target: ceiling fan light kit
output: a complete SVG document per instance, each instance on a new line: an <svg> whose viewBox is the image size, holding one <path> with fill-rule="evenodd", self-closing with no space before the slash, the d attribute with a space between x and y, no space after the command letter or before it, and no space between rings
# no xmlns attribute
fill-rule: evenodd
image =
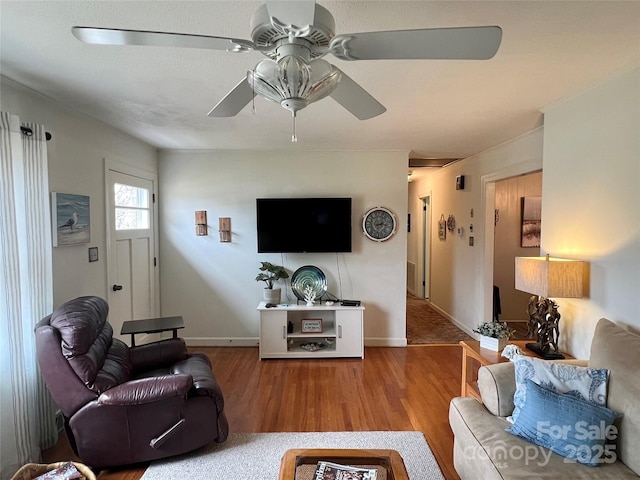
<svg viewBox="0 0 640 480"><path fill-rule="evenodd" d="M296 141L295 130L296 113L310 104L329 96L359 119L364 120L384 113L387 109L343 71L321 58L329 53L342 60L420 59L449 59L482 60L492 58L499 48L502 35L501 27L493 26L421 29L358 33L335 35L335 21L330 11L311 0L294 1L268 1L257 9L250 21L252 41L214 36L150 31L86 27L73 27L72 32L81 41L92 44L156 46L211 49L232 52L259 51L269 58L258 63L207 115L214 117L234 117L258 95L277 103L292 113L294 128L292 141Z"/></svg>
<svg viewBox="0 0 640 480"><path fill-rule="evenodd" d="M297 112L312 103L329 95L336 89L341 78L341 72L326 61L317 59L307 63L306 59L295 54L288 54L277 60L265 59L258 63L254 70L247 73L247 81L255 93L280 105L292 113L293 121L292 142L297 142L295 120ZM289 50L296 45L284 45L283 49ZM302 53L307 49L301 47Z"/></svg>
<svg viewBox="0 0 640 480"><path fill-rule="evenodd" d="M247 72L247 79L249 84L257 94L280 105L294 114L309 104L330 95L337 86L341 78L341 72L326 61L318 59L309 63L301 56L291 54L283 57L276 61L268 59L259 62L253 71Z"/></svg>

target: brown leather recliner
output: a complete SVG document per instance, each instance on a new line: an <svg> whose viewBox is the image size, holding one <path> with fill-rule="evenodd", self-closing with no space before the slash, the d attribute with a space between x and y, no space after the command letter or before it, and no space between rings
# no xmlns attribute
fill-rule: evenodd
<svg viewBox="0 0 640 480"><path fill-rule="evenodd" d="M49 391L65 417L66 431L74 451L83 462L96 469L147 461L187 452L211 442L224 442L228 434L228 424L223 410L224 404L222 392L213 374L208 357L200 353L189 354L182 339L170 339L131 348L113 336L113 329L107 320L108 304L103 298L88 296L69 301L38 323L35 330L38 362Z"/></svg>

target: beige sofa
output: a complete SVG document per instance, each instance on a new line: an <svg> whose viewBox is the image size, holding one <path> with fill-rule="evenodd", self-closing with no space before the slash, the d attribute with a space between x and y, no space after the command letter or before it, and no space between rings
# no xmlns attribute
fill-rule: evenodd
<svg viewBox="0 0 640 480"><path fill-rule="evenodd" d="M615 462L592 467L573 462L546 449L504 431L512 425L504 418L511 415L514 407L513 398L516 387L513 363L509 362L480 368L478 375L478 386L483 400L482 404L473 398L454 398L450 403L449 420L454 436L454 466L462 480L491 479L526 479L535 478L571 480L576 479L615 479L640 478L640 337L605 319L601 319L597 325L592 343L589 361L581 364L594 368L606 368L610 370L607 406L623 415L616 422L618 433L615 446Z"/></svg>

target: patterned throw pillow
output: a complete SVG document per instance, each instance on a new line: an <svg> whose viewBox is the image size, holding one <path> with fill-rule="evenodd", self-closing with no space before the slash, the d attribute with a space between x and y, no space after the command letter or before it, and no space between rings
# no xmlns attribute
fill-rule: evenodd
<svg viewBox="0 0 640 480"><path fill-rule="evenodd" d="M515 370L516 389L514 397L514 410L512 416L506 419L512 423L516 421L520 411L524 405L527 391L526 380L529 379L542 387L558 393L565 393L597 405L606 406L607 396L607 384L610 370L604 369L597 369L560 363L522 355L515 355L513 359Z"/></svg>
<svg viewBox="0 0 640 480"><path fill-rule="evenodd" d="M527 379L527 397L514 425L506 431L550 450L571 460L591 466L598 466L604 463L613 463L616 459L615 442L617 430L613 423L618 414L610 409L577 398L568 394L560 394L544 388Z"/></svg>

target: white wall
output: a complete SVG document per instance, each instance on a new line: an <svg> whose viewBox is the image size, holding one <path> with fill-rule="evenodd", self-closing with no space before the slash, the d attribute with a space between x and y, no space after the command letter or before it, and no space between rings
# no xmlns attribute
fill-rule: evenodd
<svg viewBox="0 0 640 480"><path fill-rule="evenodd" d="M163 315L184 315L186 327L182 334L191 345L256 345L259 332L259 317L256 307L262 296L263 283L254 281L261 260L283 265L291 272L304 265L316 265L326 273L329 291L342 298L361 299L365 308L365 344L370 345L406 345L406 276L407 152L347 152L161 151L159 166L159 190L161 270L161 307ZM352 197L353 253L339 254L257 254L255 199L261 197L291 197L344 196ZM379 244L366 239L361 232L361 216L372 206L385 206L397 213L400 229L391 240ZM194 210L206 210L210 229L207 237L195 237ZM218 219L221 215L231 217L232 243L219 243L217 230ZM288 300L293 303L296 299L287 287Z"/></svg>
<svg viewBox="0 0 640 480"><path fill-rule="evenodd" d="M157 153L156 149L118 130L69 109L4 77L0 77L1 86L0 108L4 111L19 115L22 121L43 124L53 139L47 143L50 191L89 195L91 200L91 243L80 246L53 247L53 266L54 306L58 306L68 300L81 295L98 295L107 299L105 207L104 176L104 158L108 158L152 172L157 173ZM88 246L97 246L99 250L99 262L88 263Z"/></svg>
<svg viewBox="0 0 640 480"><path fill-rule="evenodd" d="M602 316L640 331L640 198L638 194L640 181L640 68L635 68L609 80L576 97L548 108L545 112L542 251L554 255L590 261L590 294L588 298L575 300L563 299L557 300L562 317L560 347L580 358L588 358L591 339L597 320Z"/></svg>
<svg viewBox="0 0 640 480"><path fill-rule="evenodd" d="M485 278L485 271L492 270L493 256L485 266L485 219L487 215L493 227L493 205L485 207L485 188L487 183L537 170L542 167L542 128L536 130L487 151L435 171L409 183L409 210L413 218L419 219L423 201L419 199L431 194L431 253L430 300L433 306L444 314L465 331L473 335L472 329L484 321L491 321L491 296L493 277ZM463 236L448 232L444 241L438 239L438 224L442 214L446 220L450 214L455 217L457 226L463 227ZM465 175L465 190L455 190L455 178L459 175ZM417 221L409 236L419 236L422 227ZM408 260L417 259L420 255L414 249L408 253ZM413 248L420 249L420 242L414 237L410 243ZM474 236L474 246L469 246L469 236ZM473 234L469 231L473 224Z"/></svg>

